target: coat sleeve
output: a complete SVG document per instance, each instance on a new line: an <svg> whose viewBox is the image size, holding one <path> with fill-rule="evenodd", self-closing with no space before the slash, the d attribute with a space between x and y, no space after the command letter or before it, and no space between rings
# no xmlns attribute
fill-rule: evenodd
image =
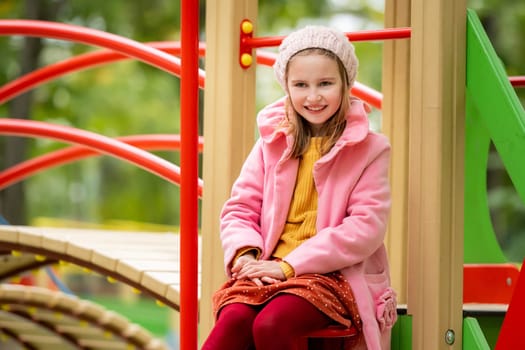
<svg viewBox="0 0 525 350"><path fill-rule="evenodd" d="M231 263L240 249L251 247L263 251L263 240L261 236L260 222L263 193L264 166L262 152L262 141L260 138L254 146L244 163L239 176L233 185L230 198L226 201L222 209L220 220L221 239L224 252L224 259L226 274L230 276Z"/></svg>
<svg viewBox="0 0 525 350"><path fill-rule="evenodd" d="M284 258L295 270L297 275L308 273L326 273L342 269L362 262L372 255L375 251L383 245L390 206L390 191L388 173L390 154L390 146L386 140L380 139L381 143L375 145L369 153L367 162L355 185L346 201L344 217L333 221L337 223L325 227L319 230L316 235L306 241ZM319 211L329 211L333 208L318 208Z"/></svg>

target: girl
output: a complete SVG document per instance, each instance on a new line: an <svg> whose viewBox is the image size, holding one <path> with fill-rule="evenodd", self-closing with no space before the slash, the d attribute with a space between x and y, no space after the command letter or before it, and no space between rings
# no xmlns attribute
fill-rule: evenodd
<svg viewBox="0 0 525 350"><path fill-rule="evenodd" d="M286 96L261 110L257 119L260 136L244 165L221 214L221 235L224 251L226 272L230 279L214 294L213 301L217 321L201 349L232 350L294 350L299 336L332 324L353 325L360 331L354 349L390 349L390 330L396 318L395 293L391 290L386 251L383 243L390 205L390 196L388 174L390 146L385 137L370 131L364 103L347 95L355 80L358 62L352 45L343 33L325 27L310 26L288 35L280 46L274 69L278 81L286 92Z"/></svg>

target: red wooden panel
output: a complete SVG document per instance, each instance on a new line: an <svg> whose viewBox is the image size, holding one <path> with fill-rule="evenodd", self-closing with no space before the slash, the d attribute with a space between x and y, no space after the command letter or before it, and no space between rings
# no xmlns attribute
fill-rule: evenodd
<svg viewBox="0 0 525 350"><path fill-rule="evenodd" d="M485 303L508 304L513 294L519 274L519 270L517 266L513 264L464 264L464 278L463 303Z"/></svg>
<svg viewBox="0 0 525 350"><path fill-rule="evenodd" d="M523 320L525 313L525 273L523 268L522 268L515 287L513 296L512 297L497 340L495 350L521 349L525 349L525 338L523 335ZM522 263L525 264L525 259Z"/></svg>

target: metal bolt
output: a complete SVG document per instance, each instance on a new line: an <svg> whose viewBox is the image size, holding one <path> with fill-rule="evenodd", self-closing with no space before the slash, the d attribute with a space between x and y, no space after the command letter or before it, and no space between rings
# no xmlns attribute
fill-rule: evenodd
<svg viewBox="0 0 525 350"><path fill-rule="evenodd" d="M445 341L448 345L452 345L455 341L455 332L453 330L449 329L448 329L445 334Z"/></svg>

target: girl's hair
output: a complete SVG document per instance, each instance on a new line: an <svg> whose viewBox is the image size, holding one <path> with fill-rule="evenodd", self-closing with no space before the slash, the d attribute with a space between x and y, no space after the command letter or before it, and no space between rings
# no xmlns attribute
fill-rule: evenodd
<svg viewBox="0 0 525 350"><path fill-rule="evenodd" d="M319 136L323 137L320 146L320 152L323 155L329 152L344 131L346 124L346 115L350 104L348 95L349 83L345 67L339 58L333 52L320 48L308 48L297 53L291 57L287 64L285 72L285 83L288 79L288 68L290 63L295 57L315 54L326 56L336 61L338 66L338 71L343 83L341 89L342 100L337 112L322 125ZM290 153L290 158L298 158L307 150L312 134L311 128L307 121L294 110L289 95L285 104L286 115L285 126L293 136L294 143Z"/></svg>

